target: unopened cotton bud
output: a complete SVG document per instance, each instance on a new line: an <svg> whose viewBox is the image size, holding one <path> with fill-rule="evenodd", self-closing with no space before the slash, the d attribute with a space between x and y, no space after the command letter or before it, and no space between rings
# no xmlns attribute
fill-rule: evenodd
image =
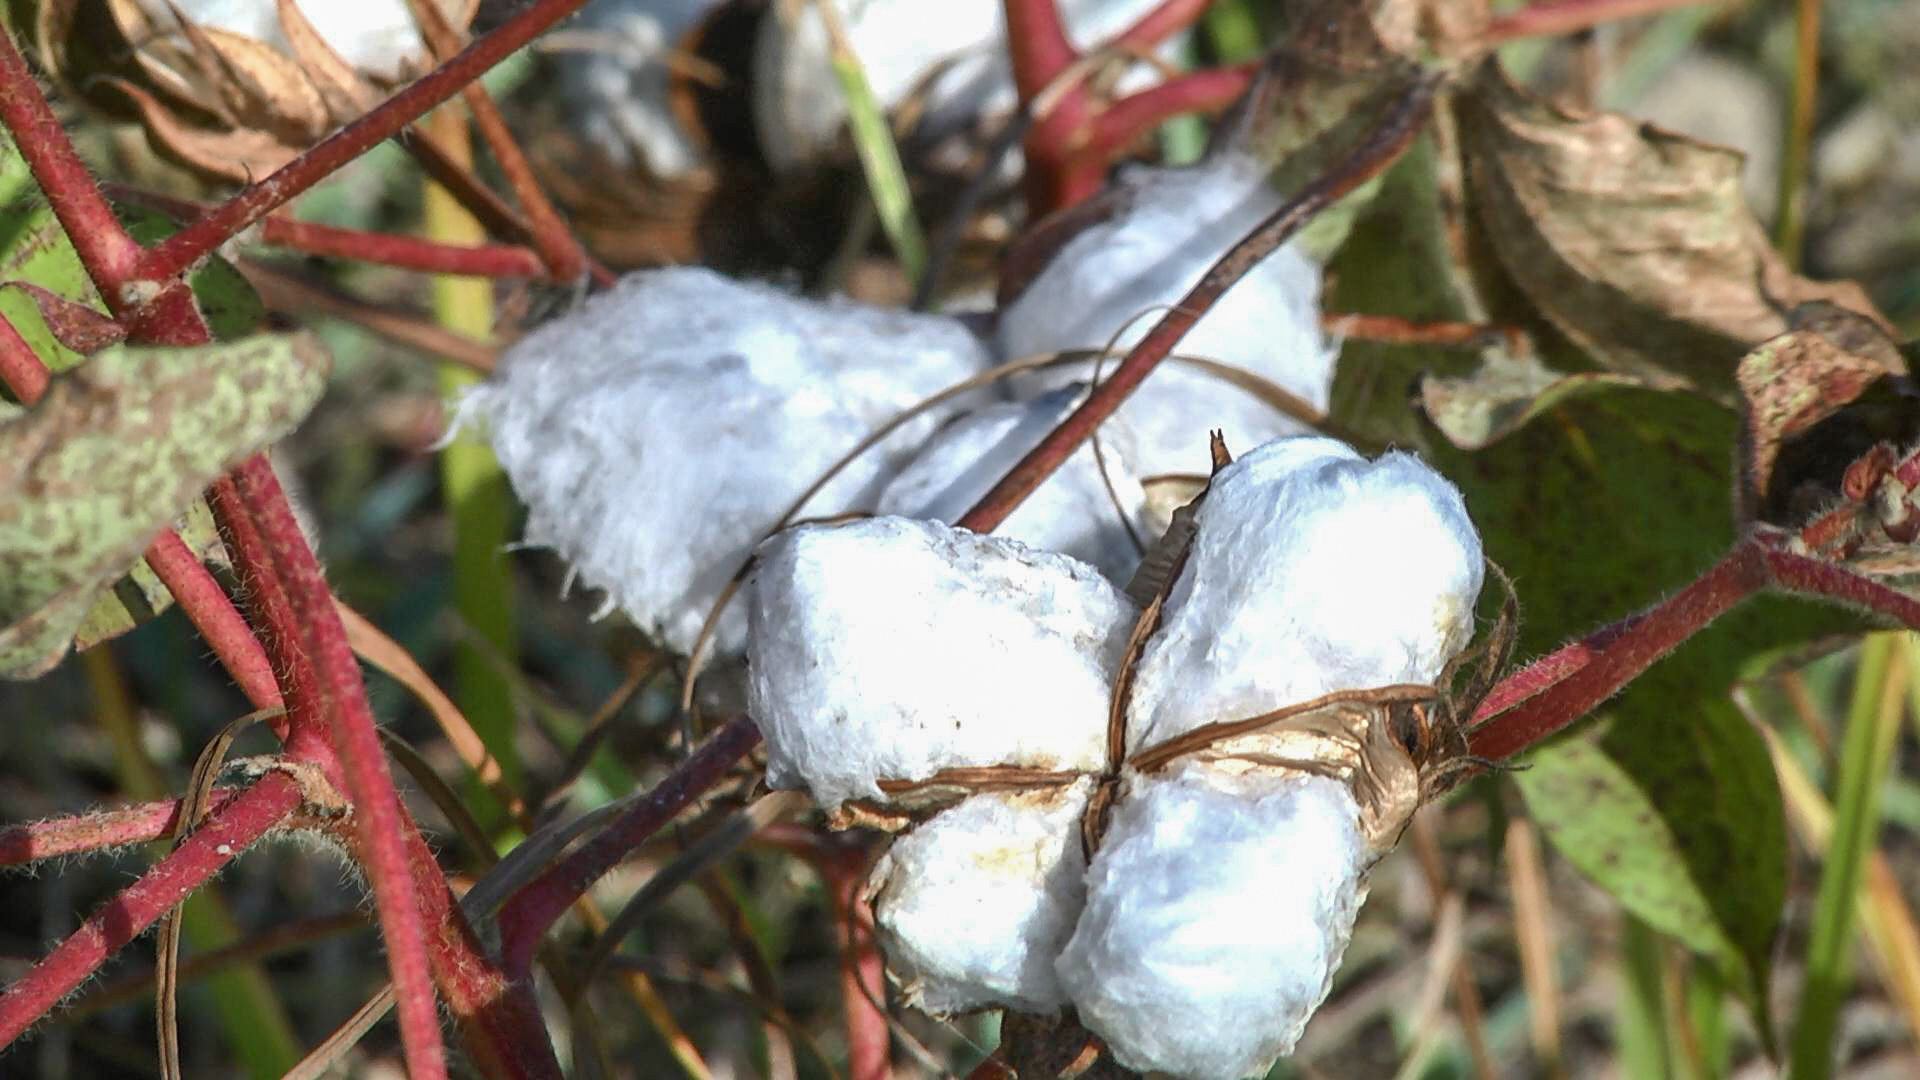
<svg viewBox="0 0 1920 1080"><path fill-rule="evenodd" d="M1229 776L1205 767L1175 766L1170 776L1134 777L1088 870L1086 908L1056 967L1082 1022L1104 1040L1117 1061L1135 1070L1164 1072L1190 1080L1227 1080L1264 1074L1278 1057L1291 1051L1308 1019L1326 997L1360 903L1365 859L1355 801L1344 783L1291 771Z"/></svg>
<svg viewBox="0 0 1920 1080"><path fill-rule="evenodd" d="M1411 454L1393 452L1370 462L1332 438L1299 437L1273 441L1246 454L1215 476L1198 513L1190 556L1168 599L1162 626L1149 643L1139 665L1129 713L1129 747L1140 750L1209 723L1243 719L1340 690L1432 681L1469 638L1483 571L1482 547L1456 488Z"/></svg>
<svg viewBox="0 0 1920 1080"><path fill-rule="evenodd" d="M763 545L749 589L749 710L766 737L770 785L806 786L822 806L831 810L847 799L885 800L880 780L923 781L941 769L1005 765L1055 770L1094 770L1104 765L1107 695L1135 614L1129 601L1095 569L1067 557L931 522L880 517L839 526L808 526L785 531Z"/></svg>
<svg viewBox="0 0 1920 1080"><path fill-rule="evenodd" d="M1135 453L1131 433L1120 423L1102 425L1098 453L1090 442L1080 448L1011 514L995 533L1041 549L1064 553L1094 566L1124 585L1141 559L1135 539L1148 529L1145 492L1130 463ZM933 436L922 450L889 484L879 499L878 512L952 522L965 512L1070 413L1084 396L1085 388L1075 384L1028 401L993 404L955 419Z"/></svg>
<svg viewBox="0 0 1920 1080"><path fill-rule="evenodd" d="M973 795L899 837L873 870L869 888L888 966L907 1003L939 1016L992 1006L1005 1006L1031 1013L1053 1012L1066 1002L1053 963L1072 932L1083 902L1085 869L1078 823L1094 784L1085 777L1069 786Z"/></svg>
<svg viewBox="0 0 1920 1080"><path fill-rule="evenodd" d="M1083 230L1064 245L1001 314L998 332L1002 355L1013 360L1071 349L1101 350L1114 343L1121 352L1142 337L1231 246L1279 206L1280 197L1267 183L1265 166L1250 158L1228 155L1182 169L1138 169L1123 175L1116 214ZM1319 267L1289 244L1264 259L1214 303L1174 349L1177 354L1203 357L1260 375L1320 410L1327 406L1337 350L1324 339L1318 324ZM1300 423L1231 382L1169 358L1116 413L1137 435L1141 474L1206 473L1208 431L1222 428L1229 446L1238 449L1304 430ZM1016 380L1018 384L1088 379L1092 364L1073 364ZM1103 370L1111 372L1119 355L1107 359Z"/></svg>
<svg viewBox="0 0 1920 1080"><path fill-rule="evenodd" d="M530 333L506 353L496 376L470 395L466 408L485 420L494 450L529 512L526 540L564 555L585 585L605 591L639 626L679 652L690 650L707 615L755 543L835 460L895 415L985 367L984 349L958 321L832 301L810 301L768 286L736 282L702 269L669 269L627 276L614 289ZM931 414L909 423L838 475L802 512L815 515L869 507L883 481L940 421ZM719 649L734 652L744 642L745 618L734 604L719 627Z"/></svg>

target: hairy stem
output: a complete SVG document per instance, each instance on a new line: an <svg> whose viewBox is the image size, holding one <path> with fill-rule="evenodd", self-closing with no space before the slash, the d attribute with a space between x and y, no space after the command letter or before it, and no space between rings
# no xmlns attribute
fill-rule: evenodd
<svg viewBox="0 0 1920 1080"><path fill-rule="evenodd" d="M96 970L106 958L140 934L291 813L300 804L300 793L294 780L285 773L270 771L206 822L174 850L104 906L0 996L0 1048L10 1044Z"/></svg>

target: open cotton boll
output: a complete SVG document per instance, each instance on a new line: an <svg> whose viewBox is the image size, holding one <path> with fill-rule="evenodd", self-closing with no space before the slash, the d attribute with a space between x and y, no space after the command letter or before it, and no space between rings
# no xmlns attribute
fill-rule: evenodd
<svg viewBox="0 0 1920 1080"><path fill-rule="evenodd" d="M890 112L913 99L917 112L915 139L930 142L973 127L981 118L1010 114L1017 102L1005 41L1003 0L842 0L839 6L849 42L881 107ZM791 21L777 10L762 22L755 55L755 123L770 164L784 171L812 163L834 144L846 118L845 96L833 72L825 24L813 4L793 5ZM1123 29L1155 5L1154 0L1064 0L1058 5L1067 32L1081 48L1093 46ZM1151 69L1143 65L1122 83L1122 89L1139 89L1155 77Z"/></svg>
<svg viewBox="0 0 1920 1080"><path fill-rule="evenodd" d="M1165 776L1135 777L1088 869L1086 906L1056 968L1083 1024L1104 1039L1117 1060L1127 1067L1197 1080L1227 1080L1264 1074L1278 1057L1290 1052L1311 1014L1324 1001L1362 899L1363 849L1355 800L1344 783L1294 772L1225 777L1204 766L1186 765Z"/></svg>
<svg viewBox="0 0 1920 1080"><path fill-rule="evenodd" d="M1196 533L1185 568L1169 596L1163 623L1142 654L1130 706L1129 746L1142 749L1211 722L1241 719L1340 690L1432 681L1469 638L1483 571L1482 548L1459 493L1446 479L1411 455L1393 451L1370 463L1336 439L1297 437L1273 441L1243 456L1216 475L1196 515Z"/></svg>
<svg viewBox="0 0 1920 1080"><path fill-rule="evenodd" d="M1129 464L1134 452L1131 435L1121 424L1111 422L1101 427L1099 456L1090 443L1082 447L1020 505L995 533L1090 563L1118 583L1126 583L1142 556L1134 537L1150 535L1145 492ZM971 508L1001 477L1075 409L1085 390L1076 384L1025 402L992 404L957 418L941 429L883 490L877 508L880 512L952 522ZM1105 460L1104 477L1098 458Z"/></svg>
<svg viewBox="0 0 1920 1080"><path fill-rule="evenodd" d="M602 590L642 628L676 651L689 651L707 614L754 544L834 461L886 421L933 393L980 371L985 362L982 346L958 321L844 303L805 300L768 286L735 282L703 269L671 269L628 275L617 287L534 331L508 351L496 376L470 395L465 410L484 418L496 454L529 511L526 540L559 551L587 586ZM815 515L869 507L884 479L939 421L931 414L907 424L840 474L804 511ZM735 652L745 639L745 617L734 603L719 628L719 649Z"/></svg>
<svg viewBox="0 0 1920 1080"><path fill-rule="evenodd" d="M1267 184L1265 167L1251 158L1229 155L1184 169L1136 169L1122 176L1119 211L1073 236L1002 312L997 333L1002 357L1014 359L1073 349L1101 350L1116 340L1121 351L1140 339L1225 251L1278 206L1281 199ZM1327 406L1337 351L1321 334L1318 321L1319 267L1289 243L1267 257L1218 300L1176 347L1176 354L1204 357L1258 374L1322 410ZM1209 430L1219 428L1235 452L1281 435L1302 433L1302 425L1236 385L1171 359L1163 363L1116 413L1137 435L1142 475L1207 472ZM1090 361L1015 378L1016 387L1090 378ZM1104 364L1110 373L1118 356Z"/></svg>
<svg viewBox="0 0 1920 1080"><path fill-rule="evenodd" d="M885 800L879 780L922 780L945 768L1008 765L1060 770L1099 769L1104 763L1107 695L1135 613L1128 599L1094 569L1069 558L935 523L898 518L880 518L839 526L808 526L785 531L763 545L749 588L749 711L765 735L771 786L808 786L817 802L830 811L849 798Z"/></svg>
<svg viewBox="0 0 1920 1080"><path fill-rule="evenodd" d="M869 887L887 965L909 1004L938 1016L1000 1005L1031 1013L1051 1013L1066 1002L1053 964L1072 931L1083 900L1085 866L1078 825L1094 783L1085 777L1070 786L1019 793L987 793L971 796L898 838L870 875Z"/></svg>
<svg viewBox="0 0 1920 1080"><path fill-rule="evenodd" d="M619 165L641 164L655 177L676 177L694 170L704 154L681 126L668 97L671 54L681 41L721 0L593 0L571 21L542 40L541 47L554 55L555 88L567 106L563 113L609 160Z"/></svg>

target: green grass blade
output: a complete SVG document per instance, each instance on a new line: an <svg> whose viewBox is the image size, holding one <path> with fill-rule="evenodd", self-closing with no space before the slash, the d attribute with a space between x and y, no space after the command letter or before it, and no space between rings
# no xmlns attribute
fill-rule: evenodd
<svg viewBox="0 0 1920 1080"><path fill-rule="evenodd" d="M875 97L860 60L852 48L836 5L830 0L815 0L829 36L832 68L840 85L848 114L848 125L883 231L911 281L918 283L927 262L927 240L914 212L909 184L883 109Z"/></svg>
<svg viewBox="0 0 1920 1080"><path fill-rule="evenodd" d="M1850 982L1853 947L1852 932L1866 859L1873 846L1880 818L1880 797L1900 723L1907 671L1895 633L1869 635L1862 645L1836 776L1834 826L1821 876L1805 960L1805 980L1791 1038L1789 1075L1796 1080L1820 1080L1831 1075L1838 1016Z"/></svg>
<svg viewBox="0 0 1920 1080"><path fill-rule="evenodd" d="M511 575L503 553L512 536L513 502L507 481L488 445L465 436L445 448L439 457L443 501L454 525L453 589L455 609L468 628L510 665L517 656ZM506 784L518 791L524 776L514 740L516 721L510 688L494 664L470 641L454 645L454 697L475 731L500 766ZM492 336L493 302L491 283L484 279L442 274L433 281L433 304L437 320L449 329L483 340ZM425 191L426 232L433 239L450 244L478 244L487 239L480 224L445 190L430 184ZM440 367L439 387L449 401L479 380L475 372L447 362ZM442 146L468 147L463 121L457 112L435 117ZM482 820L494 826L502 809L476 780L468 789Z"/></svg>
<svg viewBox="0 0 1920 1080"><path fill-rule="evenodd" d="M1620 945L1621 995L1616 1022L1615 1040L1620 1075L1630 1080L1667 1080L1672 1076L1665 1018L1665 1000L1662 988L1661 938L1653 929L1624 912Z"/></svg>

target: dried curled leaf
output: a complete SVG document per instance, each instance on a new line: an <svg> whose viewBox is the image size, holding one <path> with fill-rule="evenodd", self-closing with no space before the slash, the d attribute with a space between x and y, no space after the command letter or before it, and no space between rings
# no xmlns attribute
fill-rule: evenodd
<svg viewBox="0 0 1920 1080"><path fill-rule="evenodd" d="M1455 99L1470 200L1481 240L1504 275L1539 315L1608 370L1637 376L1656 387L1691 387L1732 401L1735 362L1756 344L1788 331L1793 307L1826 299L1884 323L1856 286L1819 284L1790 273L1743 202L1740 154L1662 130L1619 113L1575 114L1522 92L1488 61Z"/></svg>
<svg viewBox="0 0 1920 1080"><path fill-rule="evenodd" d="M244 457L291 431L319 399L329 361L316 342L304 336L262 335L227 343L184 349L114 347L54 379L39 403L0 424L0 489L12 494L0 507L0 676L29 679L51 668L65 654L101 590L123 574L157 532L177 519L206 484Z"/></svg>

